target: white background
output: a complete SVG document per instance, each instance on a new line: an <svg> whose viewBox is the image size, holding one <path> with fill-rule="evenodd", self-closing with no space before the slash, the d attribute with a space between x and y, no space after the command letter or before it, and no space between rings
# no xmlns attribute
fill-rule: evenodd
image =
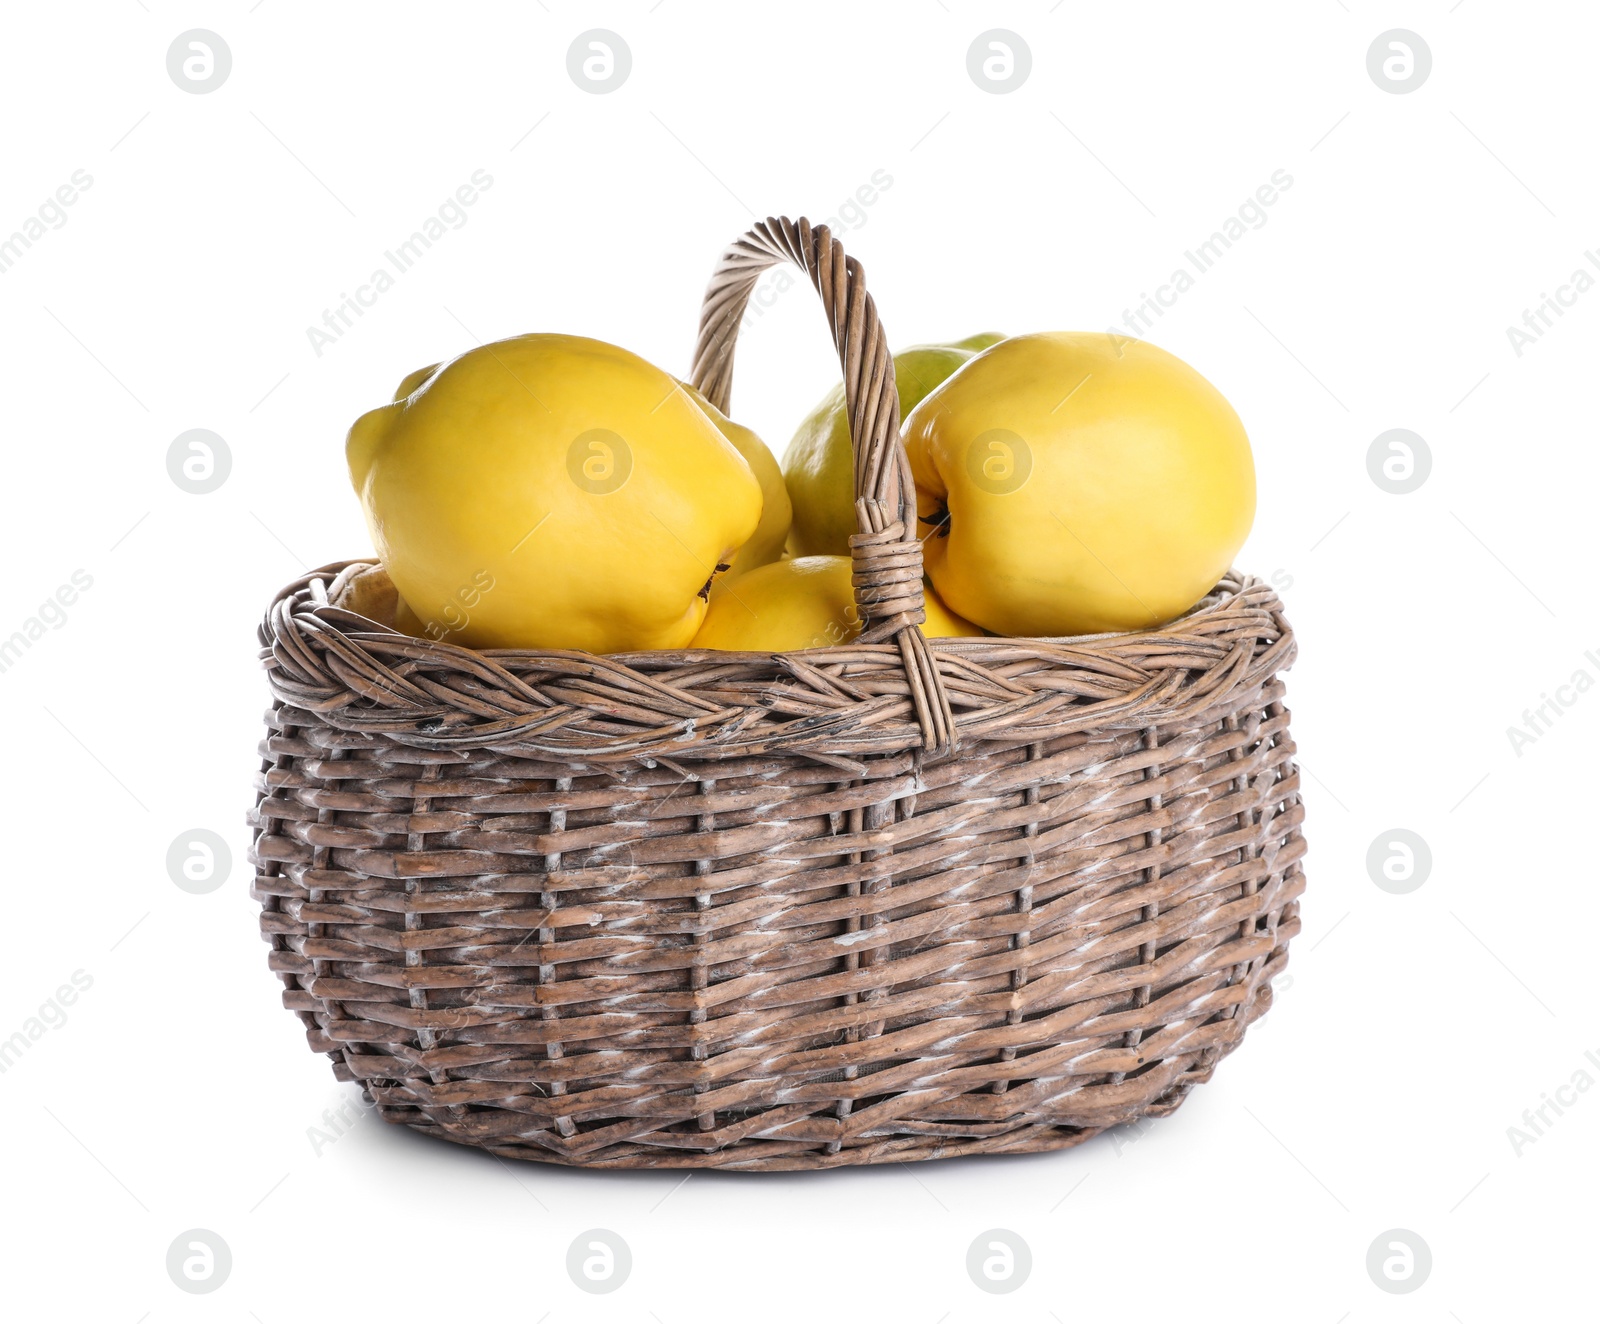
<svg viewBox="0 0 1600 1324"><path fill-rule="evenodd" d="M1600 680L1592 510L1599 470L1592 392L1600 293L1586 296L1519 358L1505 332L1600 247L1593 145L1600 24L1590 6L1465 0L1221 4L939 3L328 4L116 2L6 7L0 44L1 237L82 168L94 184L0 280L6 484L0 637L81 568L94 584L0 680L6 820L0 1038L20 1029L77 969L94 983L2 1076L6 1314L21 1319L308 1321L359 1318L702 1320L879 1317L898 1320L1499 1320L1593 1316L1592 1234L1600 1091L1587 1092L1519 1153L1507 1130L1599 1055L1592 757L1600 694L1586 693L1519 756L1506 730L1581 667ZM499 1161L366 1120L317 1155L306 1131L348 1098L280 1002L249 896L244 819L266 694L252 632L274 590L309 566L370 551L341 456L344 429L409 371L486 340L535 329L594 334L686 372L703 285L722 246L769 212L828 218L880 169L893 181L842 235L866 267L893 343L1115 323L1280 168L1294 184L1148 336L1207 373L1245 418L1260 467L1260 515L1240 565L1279 582L1302 645L1289 689L1308 787L1307 921L1273 1012L1172 1119L1055 1155L768 1177L593 1174ZM836 371L813 295L800 285L746 329L733 405L777 449ZM320 358L306 332L478 168L494 183L454 230ZM569 1242L594 1226L627 1239L634 1270L614 1295L581 1294L563 1268ZM1012 1295L982 1294L966 1276L967 1245L997 1226L1032 1246L1033 1276ZM214 1295L180 1293L164 1269L169 1242L196 1226L227 1240L234 1269ZM168 844L197 826L221 832L234 852L227 886L191 896L167 878ZM1372 1239L1397 1227L1432 1247L1432 1277L1413 1295L1379 1292L1364 1267ZM197 426L225 437L234 468L219 491L191 496L167 477L167 446ZM1434 464L1420 491L1391 496L1368 478L1368 445L1396 426L1424 436ZM580 91L565 70L569 43L596 26L625 37L632 75L608 96ZM196 26L222 34L234 59L225 85L193 96L167 76L168 45ZM1367 47L1396 26L1424 36L1434 68L1417 92L1391 95L1367 75ZM1020 33L1033 54L1026 84L995 96L968 77L967 47L993 26ZM1408 896L1373 885L1367 847L1400 826L1432 846L1432 874Z"/></svg>

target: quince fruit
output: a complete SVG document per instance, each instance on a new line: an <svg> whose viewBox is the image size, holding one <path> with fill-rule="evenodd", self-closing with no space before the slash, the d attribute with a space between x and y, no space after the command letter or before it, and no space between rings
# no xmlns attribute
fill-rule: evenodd
<svg viewBox="0 0 1600 1324"><path fill-rule="evenodd" d="M713 405L692 385L683 382L683 388L746 460L760 485L763 501L762 514L755 533L736 553L726 574L718 576L712 583L711 594L716 596L731 579L747 571L780 559L784 551L792 520L792 507L779 464L772 451L754 431L730 419Z"/></svg>
<svg viewBox="0 0 1600 1324"><path fill-rule="evenodd" d="M670 375L616 345L574 336L535 333L483 346L405 378L394 402L361 416L350 430L345 453L373 542L403 601L429 635L476 648L560 648L600 653L684 647L694 637L707 610L710 584L757 531L762 515L762 487L737 448Z"/></svg>
<svg viewBox="0 0 1600 1324"><path fill-rule="evenodd" d="M692 645L696 648L768 653L832 646L848 642L860 634L864 623L853 598L851 558L840 556L815 556L787 559L771 563L733 579L712 600L704 622ZM930 586L924 584L926 637L978 636L984 632L948 609Z"/></svg>
<svg viewBox="0 0 1600 1324"><path fill-rule="evenodd" d="M857 532L854 484L854 462L845 404L843 384L834 388L801 423L784 454L783 473L793 505L793 523L788 546L793 556L849 555L849 537ZM917 403L980 352L1003 339L998 333L985 333L956 342L915 346L893 355L901 420L906 419Z"/></svg>
<svg viewBox="0 0 1600 1324"><path fill-rule="evenodd" d="M925 397L908 418L903 432L917 486L927 572L949 606L999 635L1042 636L1147 629L1182 615L1216 585L1247 537L1255 510L1255 477L1249 441L1238 416L1210 382L1178 358L1148 343L1100 333L1046 333L1010 338L981 355Z"/></svg>

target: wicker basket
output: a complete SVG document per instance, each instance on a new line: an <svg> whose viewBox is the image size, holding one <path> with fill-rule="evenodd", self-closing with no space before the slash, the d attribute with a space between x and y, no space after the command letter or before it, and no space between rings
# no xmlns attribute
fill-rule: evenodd
<svg viewBox="0 0 1600 1324"><path fill-rule="evenodd" d="M769 218L726 251L707 293L692 379L726 408L738 321L759 273L784 259L800 265L820 294L841 360L856 451L859 533L852 541L863 634L852 644L780 655L685 651L600 656L561 651L476 651L401 635L387 625L394 589L371 562L332 564L289 585L269 608L260 635L272 692L252 851L271 967L338 1078L360 1082L386 1120L506 1156L593 1167L776 1170L1066 1148L1112 1125L1171 1112L1265 1010L1299 922L1303 811L1279 672L1293 661L1294 639L1272 590L1233 574L1186 617L1152 632L1054 640L923 638L920 546L889 351L860 267L822 227Z"/></svg>

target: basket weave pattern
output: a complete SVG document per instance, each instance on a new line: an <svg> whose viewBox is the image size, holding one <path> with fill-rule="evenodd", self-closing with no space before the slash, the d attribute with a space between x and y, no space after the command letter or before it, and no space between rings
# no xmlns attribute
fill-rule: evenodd
<svg viewBox="0 0 1600 1324"><path fill-rule="evenodd" d="M1187 617L1147 633L1064 640L922 638L920 559L886 345L859 271L824 230L773 219L730 248L709 293L694 378L712 401L726 406L734 330L756 274L773 260L796 260L821 293L841 357L857 448L856 584L866 628L856 643L781 655L680 651L605 657L558 651L473 651L404 635L341 605L368 562L333 564L288 586L269 609L260 637L273 695L256 811L255 892L284 997L341 1079L360 1081L388 1120L509 1156L600 1167L784 1169L1066 1147L1118 1123L1171 1111L1264 1012L1299 919L1302 805L1280 678L1295 648L1275 594L1258 580L1232 576Z"/></svg>

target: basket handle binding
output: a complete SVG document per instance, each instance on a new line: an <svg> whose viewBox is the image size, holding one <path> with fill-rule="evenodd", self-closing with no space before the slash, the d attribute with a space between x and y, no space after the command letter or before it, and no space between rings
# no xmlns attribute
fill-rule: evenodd
<svg viewBox="0 0 1600 1324"><path fill-rule="evenodd" d="M858 532L850 538L855 602L863 622L860 643L893 641L898 645L926 754L940 757L956 747L955 725L942 677L920 625L925 618L922 582L922 545L918 539L914 484L900 431L899 407L892 356L860 263L847 255L825 225L813 228L806 219L770 218L758 223L725 250L711 278L704 301L690 381L718 410L728 411L736 339L747 302L761 273L783 261L791 261L806 274L821 297L842 369L853 456Z"/></svg>

